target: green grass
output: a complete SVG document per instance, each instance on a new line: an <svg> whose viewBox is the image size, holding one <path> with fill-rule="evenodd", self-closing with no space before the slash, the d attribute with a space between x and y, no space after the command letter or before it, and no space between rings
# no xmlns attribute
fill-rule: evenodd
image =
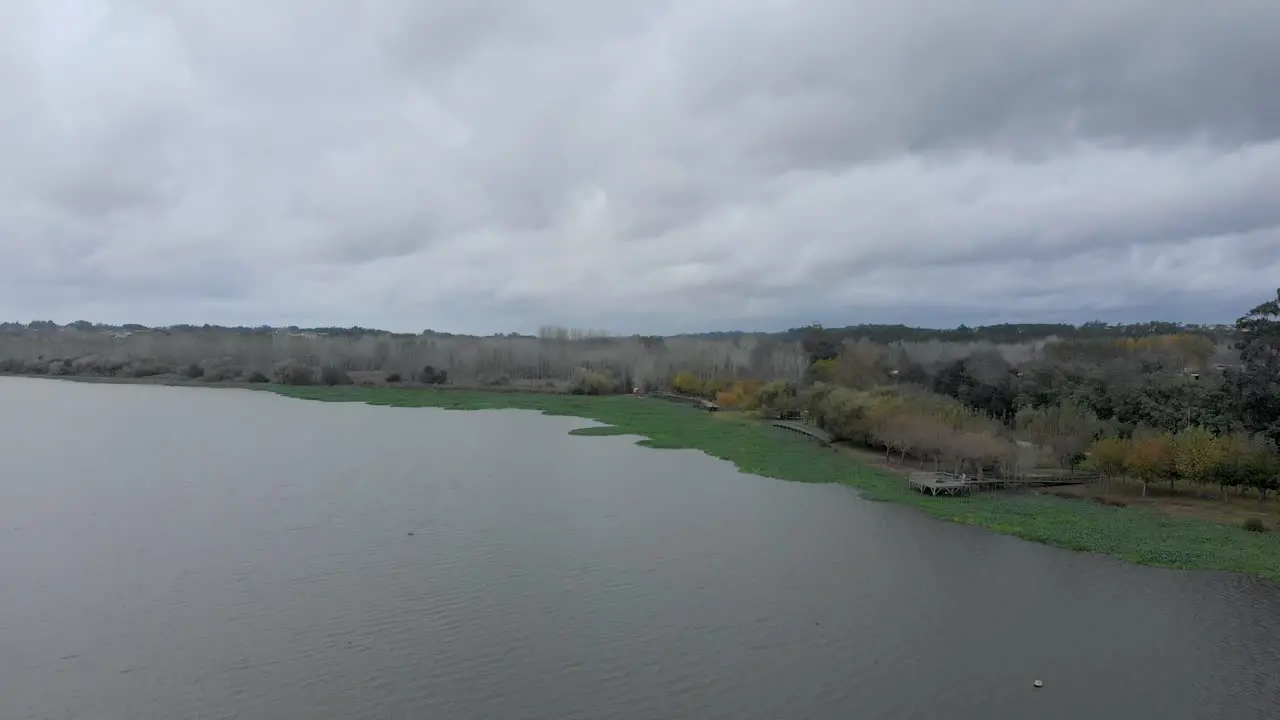
<svg viewBox="0 0 1280 720"><path fill-rule="evenodd" d="M530 409L553 415L581 417L605 423L610 427L576 430L574 434L595 436L629 434L644 436L643 446L659 448L692 448L734 463L744 472L791 481L822 483L842 483L857 488L866 499L914 506L933 516L1068 549L1106 554L1146 565L1187 569L1209 569L1247 573L1280 580L1280 533L1258 533L1196 519L1167 517L1147 509L1108 507L1085 502L1032 495L981 494L966 498L934 498L911 491L900 476L861 465L844 453L824 449L806 438L759 423L721 419L686 405L651 399L467 391L340 387L272 386L265 388L285 396L322 401L351 401L399 407L430 407L459 410L498 409Z"/></svg>

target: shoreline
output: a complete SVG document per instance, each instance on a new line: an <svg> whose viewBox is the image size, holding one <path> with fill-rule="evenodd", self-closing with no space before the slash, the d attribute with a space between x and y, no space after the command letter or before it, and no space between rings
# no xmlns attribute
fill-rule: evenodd
<svg viewBox="0 0 1280 720"><path fill-rule="evenodd" d="M371 405L469 410L488 409L530 409L553 415L580 417L606 425L571 432L588 436L637 435L641 446L668 449L693 449L734 464L740 471L786 481L842 484L857 490L864 499L916 507L934 518L961 523L1063 549L1107 555L1141 565L1174 569L1236 572L1280 582L1280 533L1257 533L1194 518L1169 517L1143 507L1115 507L1041 494L984 493L965 497L931 497L912 491L900 474L864 463L846 453L820 447L810 439L770 428L767 424L724 418L685 405L629 396L593 396L453 390L446 392L359 387L271 386L264 388L286 397L325 402L363 402Z"/></svg>
<svg viewBox="0 0 1280 720"><path fill-rule="evenodd" d="M262 389L268 383L251 383L243 381L224 381L214 382L165 376L153 376L140 378L126 377L79 375L51 375L3 373L0 378L10 378L38 380L63 381L90 384L137 385L172 387L223 388L240 389Z"/></svg>
<svg viewBox="0 0 1280 720"><path fill-rule="evenodd" d="M734 464L742 472L793 482L836 483L853 488L866 500L916 507L934 518L965 524L1063 549L1107 555L1141 565L1186 570L1206 570L1241 573L1280 582L1280 532L1258 533L1195 518L1167 516L1145 507L1115 507L1045 494L982 493L966 497L930 497L912 491L899 473L872 465L851 454L821 447L808 438L773 429L766 424L706 412L687 405L625 395L589 396L514 388L476 388L418 385L384 386L289 386L270 383L204 382L197 380L77 376L1 375L78 382L246 389L270 392L288 398L326 402L361 402L375 406L424 407L455 410L522 409L591 420L605 425L570 432L582 436L637 435L641 446L665 449L693 449Z"/></svg>
<svg viewBox="0 0 1280 720"><path fill-rule="evenodd" d="M153 386L222 389L246 389L264 391L272 391L281 387L293 387L319 389L399 390L415 392L424 391L459 392L484 392L494 394L569 395L561 390L508 386L431 385L414 382L405 382L367 386L358 385L332 386L319 385L301 386L290 386L269 382L251 382L239 380L212 381L200 379L192 379L168 375L161 376L131 377L87 375L63 375L0 373L0 378L12 378L63 381L94 384L144 385Z"/></svg>

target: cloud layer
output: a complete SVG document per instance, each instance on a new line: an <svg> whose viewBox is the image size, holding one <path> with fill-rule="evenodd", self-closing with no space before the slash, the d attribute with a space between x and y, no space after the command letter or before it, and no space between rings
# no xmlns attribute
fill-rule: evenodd
<svg viewBox="0 0 1280 720"><path fill-rule="evenodd" d="M349 324L480 332L528 330L546 322L647 332L881 321L941 325L1009 320L1140 319L1231 320L1280 284L1280 3L1150 0L907 3L879 0L589 2L585 0L278 0L268 3L167 0L11 0L0 12L0 309L7 318L147 322Z"/></svg>

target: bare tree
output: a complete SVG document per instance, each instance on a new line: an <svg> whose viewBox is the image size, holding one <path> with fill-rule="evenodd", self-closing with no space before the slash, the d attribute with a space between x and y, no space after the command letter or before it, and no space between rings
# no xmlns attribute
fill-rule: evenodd
<svg viewBox="0 0 1280 720"><path fill-rule="evenodd" d="M192 364L218 368L218 376L230 379L256 372L270 375L280 363L289 362L316 368L331 366L351 373L396 373L413 378L427 365L446 371L453 383L471 385L570 386L583 370L605 374L620 380L661 384L676 372L688 370L705 380L732 380L748 378L801 378L805 367L804 354L795 344L741 339L671 338L613 337L601 330L545 327L536 336L502 336L400 335L373 331L338 335L287 328L271 329L196 328L115 330L77 327L29 328L0 332L0 359L24 372L49 373L49 363L57 364L58 372L128 375L141 374L173 374ZM96 360L68 365L61 361Z"/></svg>

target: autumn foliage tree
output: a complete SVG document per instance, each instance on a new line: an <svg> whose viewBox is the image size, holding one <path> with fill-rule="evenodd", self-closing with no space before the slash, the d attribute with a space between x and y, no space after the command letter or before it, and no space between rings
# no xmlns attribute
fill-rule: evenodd
<svg viewBox="0 0 1280 720"><path fill-rule="evenodd" d="M678 373L673 376L669 384L672 391L679 393L691 395L701 395L703 391L703 385L701 379L696 374L691 371L686 370Z"/></svg>
<svg viewBox="0 0 1280 720"><path fill-rule="evenodd" d="M1113 437L1107 437L1096 440L1091 446L1088 452L1090 458L1095 468L1106 478L1109 484L1111 479L1123 476L1128 468L1127 464L1131 449L1131 441L1125 438Z"/></svg>
<svg viewBox="0 0 1280 720"><path fill-rule="evenodd" d="M1241 484L1254 488L1258 493L1260 501L1266 501L1269 493L1280 489L1280 452L1278 452L1277 443L1267 434L1259 433L1250 437L1247 442L1247 450L1240 468Z"/></svg>
<svg viewBox="0 0 1280 720"><path fill-rule="evenodd" d="M903 462L909 455L921 463L932 462L937 469L945 468L954 472L970 471L980 476L989 468L999 466L1012 472L1013 444L1004 434L1000 423L968 408L953 399L908 386L880 387L862 391L827 383L816 383L793 397L767 385L761 391L761 403L766 407L775 407L774 402L794 402L809 412L811 421L840 439L881 449L887 459L895 452Z"/></svg>
<svg viewBox="0 0 1280 720"><path fill-rule="evenodd" d="M1226 450L1226 444L1206 428L1194 426L1178 432L1173 438L1173 467L1176 478L1194 484L1205 484L1213 481L1213 474ZM1174 478L1170 477L1170 488L1172 491Z"/></svg>
<svg viewBox="0 0 1280 720"><path fill-rule="evenodd" d="M1150 483L1170 478L1171 486L1174 476L1174 440L1170 434L1148 432L1135 437L1130 445L1125 465L1131 475L1144 484L1142 493L1145 497Z"/></svg>
<svg viewBox="0 0 1280 720"><path fill-rule="evenodd" d="M715 396L717 404L723 408L746 410L752 410L759 407L759 396L763 383L757 380L746 380L732 383L727 387L716 392Z"/></svg>
<svg viewBox="0 0 1280 720"><path fill-rule="evenodd" d="M1259 499L1265 501L1269 493L1280 488L1280 457L1274 444L1265 436L1240 433L1229 435L1216 435L1206 428L1193 426L1174 434L1155 432L1149 429L1139 431L1133 440L1115 437L1102 438L1091 444L1088 455L1092 465L1109 479L1125 475L1143 481L1145 495L1147 485L1152 482L1168 481L1173 492L1177 481L1200 485L1217 484L1220 497L1226 497L1226 488L1239 486L1258 492Z"/></svg>

